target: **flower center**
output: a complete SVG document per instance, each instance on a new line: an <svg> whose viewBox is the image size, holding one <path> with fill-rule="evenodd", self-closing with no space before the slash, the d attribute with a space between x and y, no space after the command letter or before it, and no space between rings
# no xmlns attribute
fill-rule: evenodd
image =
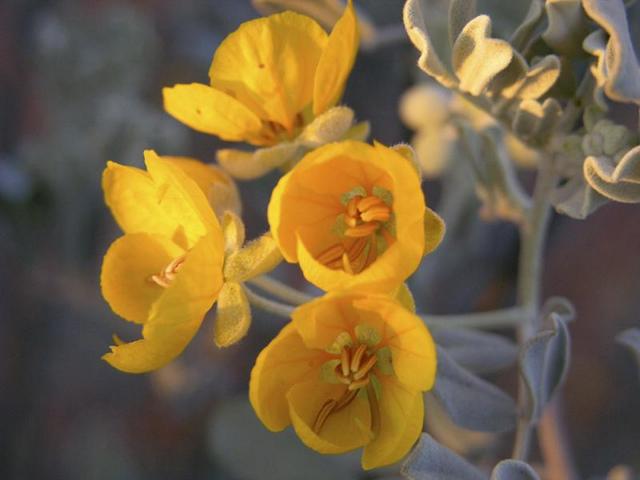
<svg viewBox="0 0 640 480"><path fill-rule="evenodd" d="M365 389L370 402L372 421L372 427L378 424L379 412L376 392L371 382L372 377L371 372L377 362L377 357L375 353L369 353L367 344L360 344L356 346L343 346L339 361L335 366L333 372L340 383L344 383L347 387L343 394L340 398L327 400L323 405L317 415L313 425L313 431L318 434L331 414L336 413L349 405L357 395L361 389Z"/></svg>
<svg viewBox="0 0 640 480"><path fill-rule="evenodd" d="M333 269L341 269L347 273L354 274L360 273L370 265L395 241L394 232L395 227L392 207L392 198L390 192L380 187L373 187L371 195L362 187L357 187L343 195L341 200L345 207L344 212L338 215L333 231L341 238L341 242L332 245L316 256L317 261Z"/></svg>
<svg viewBox="0 0 640 480"><path fill-rule="evenodd" d="M367 324L359 324L354 328L353 335L346 331L339 334L334 341L325 351L336 356L324 364L321 370L321 378L325 381L335 384L342 384L346 387L340 397L327 400L320 409L313 424L312 428L315 433L319 434L330 415L336 413L345 408L360 394L366 396L370 408L371 420L371 430L376 433L380 424L379 400L381 393L381 385L378 379L379 375L393 375L393 368L390 347L380 345L382 338L377 329Z"/></svg>
<svg viewBox="0 0 640 480"><path fill-rule="evenodd" d="M173 260L158 274L151 275L148 280L164 288L169 287L171 283L174 279L179 270L181 269L186 257L187 256L183 255Z"/></svg>

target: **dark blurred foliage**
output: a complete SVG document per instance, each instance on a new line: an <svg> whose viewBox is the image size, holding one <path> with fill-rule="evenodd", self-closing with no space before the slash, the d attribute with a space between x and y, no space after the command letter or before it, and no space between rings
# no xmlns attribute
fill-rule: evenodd
<svg viewBox="0 0 640 480"><path fill-rule="evenodd" d="M134 338L138 330L116 317L101 299L98 281L101 257L119 231L102 202L100 175L106 159L140 165L144 148L155 148L159 153L191 155L211 162L221 141L189 131L162 113L160 87L178 82L205 81L211 56L219 42L241 22L257 15L247 0L56 1L5 0L0 3L0 474L5 479L244 479L261 467L266 478L374 478L393 473L360 474L356 455L319 460L286 435L266 435L241 399L245 399L250 369L257 354L284 322L258 312L247 340L225 351L213 347L211 318L180 359L154 375L135 376L117 372L100 360L116 331ZM601 475L618 462L640 467L640 382L630 355L613 341L618 331L638 323L640 307L640 208L616 204L604 207L584 222L555 217L546 256L545 293L568 296L576 305L579 319L573 324L573 363L564 396L566 423L580 472ZM424 312L455 313L496 308L512 303L518 244L514 227L503 223L487 224L477 219L475 200L469 200L469 207L450 226L451 237L437 254L429 258L414 280L414 291ZM398 97L415 79L416 52L406 42L360 54L344 99L361 119L371 120L373 138L391 144L409 139L396 114ZM276 175L241 186L249 237L266 231L265 210ZM401 0L361 2L378 25L401 22ZM279 277L305 289L297 269L286 265L278 269ZM278 461L286 460L291 448L290 466L300 465L300 476L276 475ZM441 184L431 181L425 186L430 204L437 207ZM515 379L511 374L497 380L514 392Z"/></svg>

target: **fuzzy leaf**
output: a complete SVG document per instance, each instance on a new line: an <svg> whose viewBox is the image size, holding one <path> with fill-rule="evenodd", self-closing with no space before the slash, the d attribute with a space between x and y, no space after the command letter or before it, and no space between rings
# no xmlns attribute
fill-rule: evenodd
<svg viewBox="0 0 640 480"><path fill-rule="evenodd" d="M516 29L510 37L509 42L515 50L522 51L533 40L532 35L543 16L544 11L542 0L532 0L530 3L529 9L523 21Z"/></svg>
<svg viewBox="0 0 640 480"><path fill-rule="evenodd" d="M597 192L586 183L583 175L579 173L572 178L566 183L552 192L551 200L556 209L559 213L564 214L576 219L584 219L598 208L608 202L607 198Z"/></svg>
<svg viewBox="0 0 640 480"><path fill-rule="evenodd" d="M542 105L538 102L534 100L524 100L519 105L515 113L512 124L513 131L520 137L524 139L529 139L534 136L540 126L544 116Z"/></svg>
<svg viewBox="0 0 640 480"><path fill-rule="evenodd" d="M612 200L625 203L636 203L640 202L640 146L636 146L625 154L617 165L611 158L603 156L599 157L590 156L585 159L584 166L584 176L591 187L599 193Z"/></svg>
<svg viewBox="0 0 640 480"><path fill-rule="evenodd" d="M563 55L572 56L582 54L582 43L588 31L588 21L585 15L581 4L581 0L548 0L545 5L548 22L547 28L542 35L543 40L558 53Z"/></svg>
<svg viewBox="0 0 640 480"><path fill-rule="evenodd" d="M491 479L489 480L539 480L539 476L531 466L524 462L512 459L504 460L498 463L492 472Z"/></svg>
<svg viewBox="0 0 640 480"><path fill-rule="evenodd" d="M599 31L594 32L585 38L583 46L586 51L597 57L597 63L591 70L596 78L598 84L610 99L620 102L632 102L640 105L640 67L633 48L633 43L630 35L625 6L622 0L582 0L582 5L588 16L598 24L608 35L608 39Z"/></svg>
<svg viewBox="0 0 640 480"><path fill-rule="evenodd" d="M444 66L435 50L427 29L427 24L426 19L430 12L429 2L425 0L407 0L404 5L403 14L404 26L411 41L420 53L418 65L423 71L445 86L451 88L456 86L457 82L451 74Z"/></svg>
<svg viewBox="0 0 640 480"><path fill-rule="evenodd" d="M508 66L513 56L512 48L507 41L490 38L491 32L491 19L485 15L481 15L468 22L456 40L453 47L452 58L453 70L460 81L459 89L474 95L480 95L494 77Z"/></svg>
<svg viewBox="0 0 640 480"><path fill-rule="evenodd" d="M503 97L508 98L517 98L525 100L530 99L536 99L542 96L551 88L558 78L560 74L560 61L558 57L554 55L548 55L529 68L524 76L520 80L509 87L505 88L500 92Z"/></svg>
<svg viewBox="0 0 640 480"><path fill-rule="evenodd" d="M251 309L247 298L241 284L234 282L225 282L218 297L217 304L217 310L214 331L214 338L215 342L218 347L227 347L237 342L246 335L251 323Z"/></svg>
<svg viewBox="0 0 640 480"><path fill-rule="evenodd" d="M274 146L265 148L259 148L252 152L243 151L234 149L221 149L217 151L216 158L220 165L232 176L241 180L252 180L264 175L274 169L282 166L289 162L293 162L303 153L303 149L296 143L283 142Z"/></svg>
<svg viewBox="0 0 640 480"><path fill-rule="evenodd" d="M640 328L635 328L627 329L616 336L616 340L621 344L626 346L632 351L635 356L639 368L640 370Z"/></svg>
<svg viewBox="0 0 640 480"><path fill-rule="evenodd" d="M338 106L329 109L317 117L308 125L304 129L297 140L299 142L306 147L313 148L342 139L352 126L354 119L354 112L350 108L343 106Z"/></svg>
<svg viewBox="0 0 640 480"><path fill-rule="evenodd" d="M486 476L466 460L434 440L430 435L423 433L414 449L408 456L402 466L401 473L410 480L486 480Z"/></svg>
<svg viewBox="0 0 640 480"><path fill-rule="evenodd" d="M438 371L435 385L432 393L437 399L451 418L457 425L472 430L490 432L500 432L512 430L515 426L516 420L516 405L512 398L492 384L480 378L458 365L443 348L438 347Z"/></svg>
<svg viewBox="0 0 640 480"><path fill-rule="evenodd" d="M225 279L240 282L253 278L268 272L275 268L282 260L282 255L275 241L269 232L250 242L241 249L231 254L225 259L224 272Z"/></svg>
<svg viewBox="0 0 640 480"><path fill-rule="evenodd" d="M568 370L570 354L570 339L566 320L562 315L552 311L544 321L551 324L524 344L520 354L520 373L524 380L528 390L528 402L525 414L532 422L537 422L541 416L545 406L564 379Z"/></svg>
<svg viewBox="0 0 640 480"><path fill-rule="evenodd" d="M425 243L424 256L434 251L439 246L443 239L446 232L446 226L443 219L434 211L427 207L425 211L424 221L425 237Z"/></svg>
<svg viewBox="0 0 640 480"><path fill-rule="evenodd" d="M443 328L430 328L432 335L437 344L446 350L450 357L459 365L474 373L480 374L494 372L508 367L516 363L518 352L517 346L510 340L500 335L469 329Z"/></svg>
<svg viewBox="0 0 640 480"><path fill-rule="evenodd" d="M370 125L368 121L364 121L354 124L344 135L342 140L347 140L366 141L369 136L370 132Z"/></svg>
<svg viewBox="0 0 640 480"><path fill-rule="evenodd" d="M452 47L465 26L476 16L476 0L451 0L449 8L449 42Z"/></svg>
<svg viewBox="0 0 640 480"><path fill-rule="evenodd" d="M226 211L222 218L222 226L225 243L225 254L227 255L240 249L244 243L245 239L245 226L239 216L230 211Z"/></svg>

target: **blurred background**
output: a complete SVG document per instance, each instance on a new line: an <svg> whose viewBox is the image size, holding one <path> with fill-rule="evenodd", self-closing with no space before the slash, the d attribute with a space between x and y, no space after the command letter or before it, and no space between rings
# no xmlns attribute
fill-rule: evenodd
<svg viewBox="0 0 640 480"><path fill-rule="evenodd" d="M137 329L112 313L101 298L98 279L102 255L120 232L103 203L99 177L107 160L141 166L143 149L152 147L161 154L190 155L211 162L222 143L213 137L192 132L162 112L161 86L206 80L211 56L222 39L242 22L259 15L248 0L100 0L70 1L4 0L0 4L0 477L6 479L222 479L229 480L398 478L395 469L364 473L359 470L359 454L323 458L305 449L289 431L274 436L260 425L247 403L248 376L258 351L276 334L284 321L254 310L254 325L245 342L221 351L213 345L211 317L180 359L154 374L137 376L120 373L101 361L115 331L129 339L139 335ZM612 466L623 463L640 470L640 379L630 353L613 341L617 332L640 323L640 207L610 204L583 221L555 216L546 255L545 295L563 295L574 301L579 317L572 325L573 361L563 397L563 408L572 448L582 478L602 478ZM442 314L492 309L513 304L518 244L516 228L504 222L488 222L478 218L478 206L469 177L461 173L424 182L429 204L447 218L449 229L443 246L426 260L411 282L422 312ZM372 137L388 145L412 138L398 117L398 102L405 89L424 78L414 68L418 53L402 38L360 53L344 99L360 119L371 121ZM274 175L240 185L249 238L267 230L265 214L270 192L278 177ZM356 1L377 26L395 28L401 24L402 0ZM294 267L279 266L277 276L295 286L309 290ZM508 457L511 438L507 434L496 439L493 459ZM517 388L514 371L491 379L513 394ZM523 15L517 6L501 2L502 21ZM636 40L640 23L636 5L632 23ZM444 12L442 2L434 0L434 14ZM533 173L524 172L521 179L530 187ZM458 199L453 207L447 196ZM465 451L465 442L454 448Z"/></svg>

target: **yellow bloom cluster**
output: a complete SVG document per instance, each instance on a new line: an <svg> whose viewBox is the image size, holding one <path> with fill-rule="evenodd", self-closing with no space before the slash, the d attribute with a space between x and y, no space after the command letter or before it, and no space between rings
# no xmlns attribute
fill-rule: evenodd
<svg viewBox="0 0 640 480"><path fill-rule="evenodd" d="M404 282L417 268L424 255L436 248L445 233L443 221L425 205L419 171L407 146L390 147L348 140L324 144L309 152L282 177L273 191L268 208L269 233L245 245L236 184L223 171L192 159L161 156L145 151L146 171L109 162L103 176L104 199L125 234L114 242L105 255L101 276L102 294L116 314L142 326L142 338L126 344L114 335L115 344L103 358L119 370L135 373L158 369L179 355L194 336L207 312L218 302L214 333L217 346L234 344L248 332L251 315L244 281L273 269L282 259L299 265L307 280L328 293L292 311L291 321L260 354L250 377L249 396L257 415L269 430L279 431L291 424L305 445L323 453L339 453L363 447L362 466L367 469L395 463L406 454L420 434L423 422L423 395L435 382L436 356L434 343L422 320L414 313L411 296ZM289 11L245 23L219 46L210 69L211 85L179 85L164 90L165 107L170 114L195 129L229 140L243 141L260 146L287 142L310 122L339 101L354 60L357 43L356 15L350 2L329 36L313 19Z"/></svg>

